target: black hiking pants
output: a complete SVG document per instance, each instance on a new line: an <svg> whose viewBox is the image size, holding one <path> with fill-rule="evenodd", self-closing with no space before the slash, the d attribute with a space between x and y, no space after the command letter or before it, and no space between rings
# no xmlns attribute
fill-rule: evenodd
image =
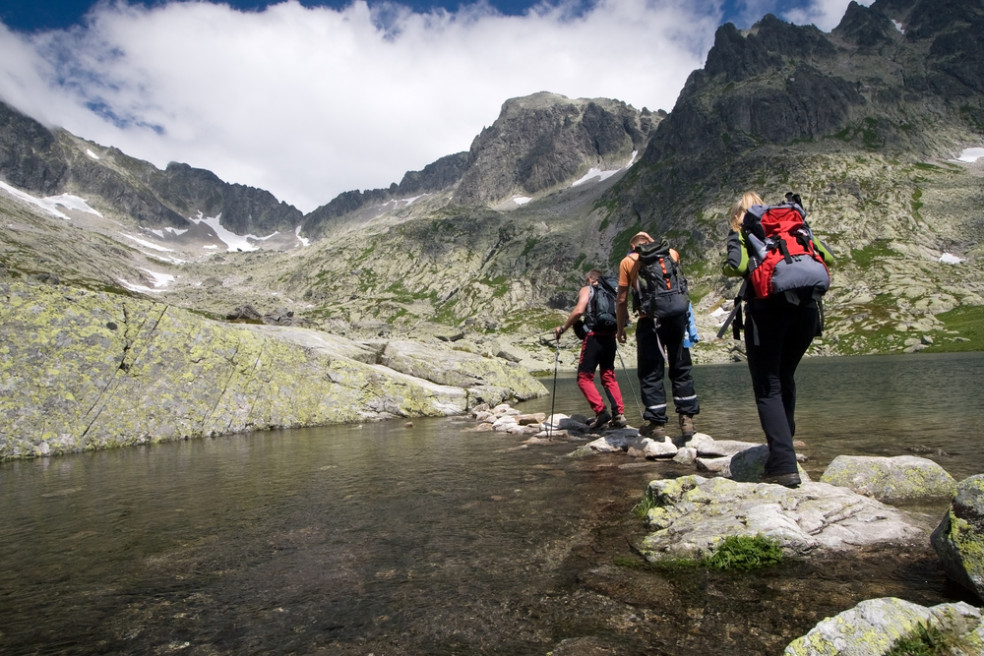
<svg viewBox="0 0 984 656"><path fill-rule="evenodd" d="M803 305L792 304L781 298L748 301L746 306L745 339L747 358L758 414L769 448L769 455L764 468L767 475L781 475L798 471L794 447L796 392L794 376L797 367L819 329L819 311L815 300Z"/></svg>
<svg viewBox="0 0 984 656"><path fill-rule="evenodd" d="M642 419L659 424L667 423L667 403L664 382L664 375L668 364L670 381L675 409L678 414L694 415L699 413L699 403L692 376L692 363L689 351L683 347L684 335L688 328L688 316L685 312L677 318L662 321L657 329L653 318L639 318L636 329L637 345L637 364L642 402L645 407ZM664 359L661 346L667 351Z"/></svg>

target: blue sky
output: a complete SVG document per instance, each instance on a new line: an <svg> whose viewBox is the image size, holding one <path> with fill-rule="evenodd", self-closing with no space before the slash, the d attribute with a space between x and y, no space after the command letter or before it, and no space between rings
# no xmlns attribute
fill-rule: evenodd
<svg viewBox="0 0 984 656"><path fill-rule="evenodd" d="M92 0L5 0L0 7L0 21L9 27L21 31L33 31L47 29L63 29L79 23L83 17L96 2ZM404 2L419 12L424 12L439 8L454 12L466 3L459 0ZM533 2L518 0L499 0L490 3L501 13L509 15L520 15L530 8ZM741 17L741 10L749 4L732 0L722 3L723 22L748 23ZM259 11L282 0L273 1L257 0L234 0L223 3L243 11ZM351 4L351 0L337 0L328 2L316 0L299 0L299 4L305 7L332 7L338 9ZM784 11L792 8L810 6L808 2L776 2L766 11ZM139 4L149 7L164 4L161 0L143 0L129 4Z"/></svg>
<svg viewBox="0 0 984 656"><path fill-rule="evenodd" d="M670 110L689 73L702 66L718 26L729 21L745 29L769 12L798 25L811 23L828 32L839 22L850 0L549 0L539 3L486 0L475 2L322 2L307 0L209 2L205 0L0 0L0 99L36 118L102 145L113 146L163 168L172 160L210 169L225 180L266 189L307 212L348 190L386 187L444 155L469 149L472 139L495 120L504 100L547 90L574 98L614 97L638 108Z"/></svg>

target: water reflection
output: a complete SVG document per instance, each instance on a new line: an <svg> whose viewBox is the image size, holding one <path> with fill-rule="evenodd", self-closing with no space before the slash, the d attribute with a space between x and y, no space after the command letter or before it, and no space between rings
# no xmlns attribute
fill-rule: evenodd
<svg viewBox="0 0 984 656"><path fill-rule="evenodd" d="M631 511L650 479L690 472L667 464L630 460L622 454L577 460L566 457L577 446L569 442L524 449L517 437L473 432L467 419L385 423L218 438L0 465L4 510L0 533L0 654L369 654L541 654L573 645L603 648L619 654L694 654L775 653L818 621L869 597L889 594L928 604L961 598L945 580L927 544L908 554L866 554L860 580L857 560L801 565L752 576L655 572L633 567L632 543L644 530ZM822 468L836 453L906 453L915 444L941 450L931 455L955 474L982 472L980 450L967 447L980 437L981 398L972 392L984 365L982 358L931 357L812 361L803 367L800 439L807 441L811 467ZM719 438L754 438L760 434L743 365L696 368L704 409L697 428ZM557 411L582 411L586 407L571 378L558 379ZM552 399L538 399L525 409L548 409ZM948 430L932 429L945 417Z"/></svg>

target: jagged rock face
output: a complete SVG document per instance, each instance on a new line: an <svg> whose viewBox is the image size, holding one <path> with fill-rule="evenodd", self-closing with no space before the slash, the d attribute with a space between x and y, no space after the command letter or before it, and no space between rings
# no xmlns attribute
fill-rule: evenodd
<svg viewBox="0 0 984 656"><path fill-rule="evenodd" d="M633 152L644 149L650 134L663 116L645 110L639 111L621 102L606 99L572 100L558 94L541 93L507 101L495 123L476 138L469 152L451 155L440 159L419 171L408 172L400 182L385 189L346 192L304 217L303 234L314 238L323 237L338 218L359 213L369 206L428 193L455 190L451 201L456 205L489 207L510 197L535 195L569 183L592 167L623 168L630 162Z"/></svg>
<svg viewBox="0 0 984 656"><path fill-rule="evenodd" d="M471 162L454 196L454 202L464 205L492 205L513 195L530 195L554 188L595 166L622 167L629 162L632 152L643 148L656 121L652 113L638 111L623 103L609 100L570 100L555 94L540 93L530 97L507 101L495 123L476 138L471 148Z"/></svg>
<svg viewBox="0 0 984 656"><path fill-rule="evenodd" d="M158 170L147 162L130 157L115 148L100 150L96 161L93 157L95 151L67 132L59 131L58 137L69 160L71 172L70 177L60 191L76 193L90 199L104 210L108 209L122 216L135 220L138 224L149 227L186 227L188 215L183 215L161 197L146 183Z"/></svg>
<svg viewBox="0 0 984 656"><path fill-rule="evenodd" d="M445 156L426 166L420 171L411 171L405 174L401 182L396 188L396 192L402 195L411 195L439 191L450 188L460 180L469 163L470 155L466 152Z"/></svg>
<svg viewBox="0 0 984 656"><path fill-rule="evenodd" d="M41 124L15 110L4 103L0 101L0 174L11 184L20 188L37 192L47 195L56 194L62 187L68 169L64 156L53 134Z"/></svg>
<svg viewBox="0 0 984 656"><path fill-rule="evenodd" d="M267 234L274 231L292 231L301 220L302 212L287 204L279 201L269 192L239 184L229 184L222 181L210 171L194 168L185 164L171 163L161 175L158 171L148 179L148 183L160 196L178 204L178 209L186 216L192 216L199 211L208 216L221 216L221 225L238 234Z"/></svg>
<svg viewBox="0 0 984 656"><path fill-rule="evenodd" d="M893 45L903 37L896 26L888 16L879 12L873 12L851 1L841 22L835 29L833 33L846 42L855 45L863 52L878 52L883 47Z"/></svg>
<svg viewBox="0 0 984 656"><path fill-rule="evenodd" d="M760 176L749 159L774 147L788 149L781 154L792 169L791 154L841 151L878 151L910 157L952 157L959 141L970 141L984 123L984 110L976 100L984 83L984 60L978 40L970 37L984 28L984 9L981 2L880 1L867 8L853 3L839 27L827 35L812 27L794 26L768 15L745 34L729 24L720 28L704 69L692 73L672 112L652 139L640 166L650 171L615 192L625 202L624 219L650 218L658 207L662 214L685 211L691 188L706 197L708 190L740 191Z"/></svg>

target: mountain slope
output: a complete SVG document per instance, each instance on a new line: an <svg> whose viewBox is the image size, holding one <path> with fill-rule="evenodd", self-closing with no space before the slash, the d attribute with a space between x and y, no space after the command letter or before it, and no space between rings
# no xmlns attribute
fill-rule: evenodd
<svg viewBox="0 0 984 656"><path fill-rule="evenodd" d="M724 217L732 200L744 189L754 189L775 202L789 189L802 193L814 229L835 249L839 259L829 305L831 347L843 353L901 349L928 332L948 338L933 315L965 305L981 305L981 167L954 161L964 148L980 146L984 128L984 60L972 35L984 28L984 2L891 1L865 8L853 3L838 28L828 35L810 27L793 26L768 16L745 34L728 25L720 28L704 69L695 71L638 165L604 200L613 209L608 218L626 235L642 227L669 236L698 267L697 289L711 301L727 297L734 284L713 275L727 229ZM963 258L961 265L940 264L944 252Z"/></svg>
<svg viewBox="0 0 984 656"><path fill-rule="evenodd" d="M301 221L302 213L286 203L280 202L269 192L241 185L225 183L209 171L193 168L185 164L171 163L164 172L147 162L130 157L115 148L106 148L79 138L61 129L50 130L0 101L0 177L19 189L45 196L67 193L84 196L94 208L123 220L150 228L187 228L188 218L201 214L207 217L222 217L222 226L242 235L252 232L268 233L278 230L292 231Z"/></svg>
<svg viewBox="0 0 984 656"><path fill-rule="evenodd" d="M350 335L505 336L543 354L550 346L549 331L571 306L584 272L595 265L613 271L632 233L641 229L667 237L683 255L704 342L695 352L698 361L726 359L733 342L711 340L737 284L720 276L727 208L739 192L753 188L772 200L791 189L802 194L813 226L838 256L825 336L814 348L818 353L871 353L917 348L931 342L958 347L963 336L946 328L950 315L984 305L982 258L984 165L955 160L965 148L980 147L984 133L984 61L974 36L984 28L984 2L878 0L869 8L853 4L831 34L766 17L747 32L723 25L703 69L693 72L670 115L634 109L611 99L571 99L547 93L507 101L495 123L476 137L469 152L450 155L384 189L347 192L306 216L259 191L223 183L209 173L174 164L164 171L58 131L50 135L27 119L3 112L0 173L9 183L46 195L69 191L84 196L103 218L77 211L72 220L100 226L102 238L112 240L124 225L165 254L124 237L122 254L109 255L95 243L82 245L85 263L22 238L2 256L8 276L76 269L97 285L142 274L144 287L172 275L173 280L152 292L161 300L222 316L242 306ZM280 231L273 240L245 239L240 253L232 238L263 229ZM221 223L189 220L221 215Z"/></svg>

